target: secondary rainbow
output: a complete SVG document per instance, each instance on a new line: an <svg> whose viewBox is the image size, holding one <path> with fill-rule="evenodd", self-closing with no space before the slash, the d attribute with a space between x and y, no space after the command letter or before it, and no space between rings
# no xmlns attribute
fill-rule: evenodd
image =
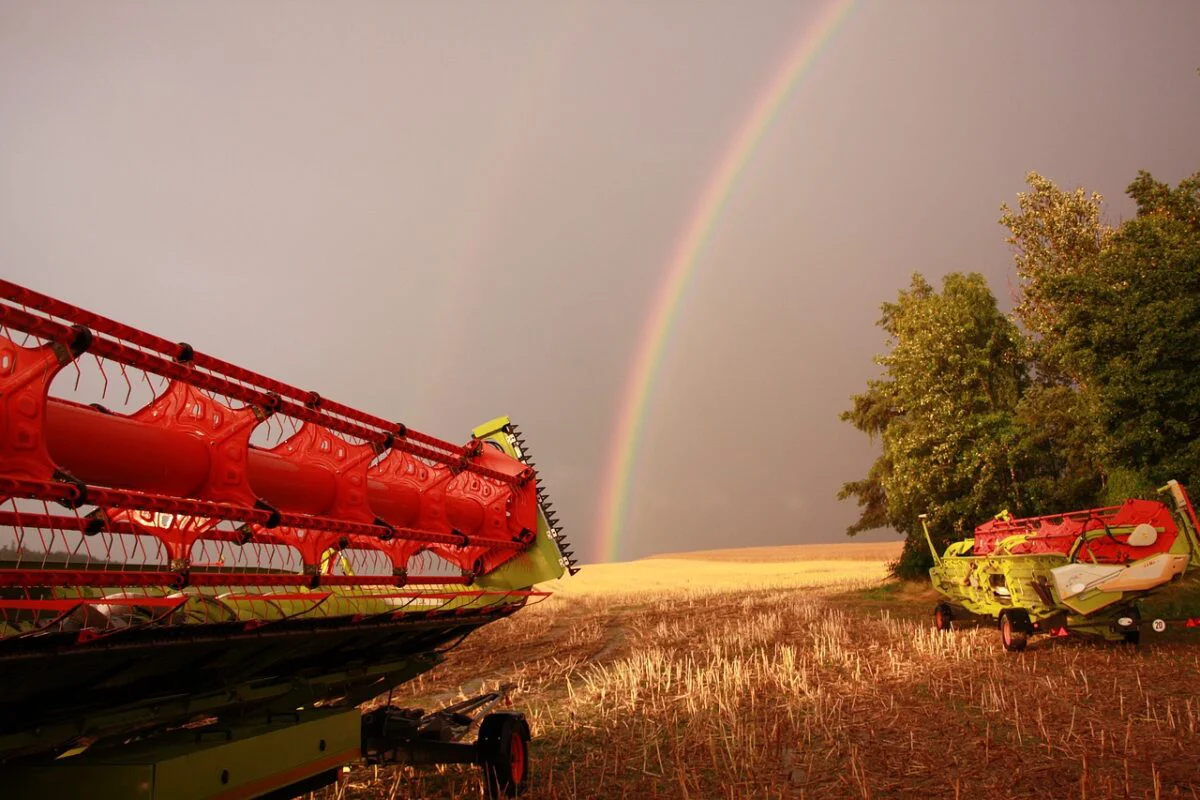
<svg viewBox="0 0 1200 800"><path fill-rule="evenodd" d="M616 560L628 512L628 502L647 406L656 386L656 380L680 303L716 222L721 215L738 180L791 92L829 43L855 7L855 0L835 0L824 7L802 30L794 45L759 95L718 162L681 233L642 330L634 361L625 385L612 450L607 463L598 517L599 543L596 554L598 562Z"/></svg>

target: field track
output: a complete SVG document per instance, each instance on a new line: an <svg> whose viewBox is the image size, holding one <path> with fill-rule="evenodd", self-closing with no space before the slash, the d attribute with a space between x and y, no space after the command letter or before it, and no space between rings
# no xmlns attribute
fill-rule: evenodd
<svg viewBox="0 0 1200 800"><path fill-rule="evenodd" d="M991 628L972 628L938 635L928 623L933 597L926 589L885 582L883 561L829 559L808 561L705 559L693 555L587 568L573 580L551 587L558 596L476 633L438 668L397 691L395 702L428 708L500 683L516 683L513 702L528 713L536 737L530 798L1092 798L1200 798L1200 633L1168 636L1138 649L1071 638L1035 640L1023 655L1004 654ZM440 770L358 769L338 792L329 791L321 798L479 798L476 776L464 767Z"/></svg>

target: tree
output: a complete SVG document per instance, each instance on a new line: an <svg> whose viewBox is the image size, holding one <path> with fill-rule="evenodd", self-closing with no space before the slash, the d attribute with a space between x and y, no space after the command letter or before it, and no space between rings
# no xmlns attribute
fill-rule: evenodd
<svg viewBox="0 0 1200 800"><path fill-rule="evenodd" d="M1020 459L1015 414L1029 376L1020 355L1020 336L1016 326L1001 313L982 275L947 274L939 294L919 273L914 275L909 289L900 292L896 302L883 304L879 325L889 336L890 352L876 358L885 375L855 397L842 419L881 441L882 452L865 479L844 484L839 497L858 500L861 519L849 528L848 534L887 525L907 535L907 542L896 572L908 578L921 574L931 563L917 516L926 513L941 545L962 536L976 524L1020 499L1019 481Z"/></svg>
<svg viewBox="0 0 1200 800"><path fill-rule="evenodd" d="M1056 376L1064 390L1058 402L1067 403L1067 393L1075 394L1076 423L1088 429L1077 445L1093 452L1082 460L1102 464L1108 501L1148 490L1169 478L1200 482L1200 303L1200 173L1172 188L1142 171L1126 190L1137 204L1137 216L1113 230L1099 223L1100 196L1064 192L1034 173L1029 178L1033 192L1020 195L1020 214L1006 208L1001 221L1010 229L1021 292L1018 314L1039 340L1033 354L1040 375Z"/></svg>
<svg viewBox="0 0 1200 800"><path fill-rule="evenodd" d="M1182 180L1174 190L1167 184L1158 181L1149 173L1142 170L1127 189L1127 194L1137 203L1138 217L1153 217L1172 220L1195 232L1200 225L1200 172Z"/></svg>
<svg viewBox="0 0 1200 800"><path fill-rule="evenodd" d="M1063 308L1049 331L1082 379L1081 391L1089 396L1104 437L1109 464L1140 476L1143 489L1173 477L1194 485L1200 481L1200 173L1184 181L1175 190L1142 171L1127 190L1137 203L1138 213L1110 236L1088 272L1065 271L1046 280L1044 293Z"/></svg>
<svg viewBox="0 0 1200 800"><path fill-rule="evenodd" d="M1105 473L1095 438L1096 414L1089 397L1069 386L1034 383L1026 391L1018 404L1015 415L1015 441L1013 445L1019 462L1023 465L1021 491L1023 513L1036 515L1096 506L1104 483Z"/></svg>
<svg viewBox="0 0 1200 800"><path fill-rule="evenodd" d="M1087 194L1081 187L1069 193L1034 171L1025 177L1031 191L1018 193L1018 211L1003 203L1000 221L1009 231L1008 242L1013 248L1019 291L1014 314L1030 334L1031 358L1044 382L1080 382L1080 375L1073 369L1056 333L1057 322L1074 301L1053 290L1056 281L1066 276L1085 277L1095 272L1095 261L1114 231L1101 221L1103 197L1097 193Z"/></svg>

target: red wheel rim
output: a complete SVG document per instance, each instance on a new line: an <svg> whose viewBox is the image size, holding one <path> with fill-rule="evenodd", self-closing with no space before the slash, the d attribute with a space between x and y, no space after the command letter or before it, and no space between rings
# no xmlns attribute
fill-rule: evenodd
<svg viewBox="0 0 1200 800"><path fill-rule="evenodd" d="M525 770L525 747L524 742L519 732L514 732L511 737L510 747L511 775L514 784L520 784L524 778Z"/></svg>
<svg viewBox="0 0 1200 800"><path fill-rule="evenodd" d="M1002 640L1006 646L1011 644L1012 638L1011 623L1007 616L1001 620L1001 626Z"/></svg>
<svg viewBox="0 0 1200 800"><path fill-rule="evenodd" d="M935 624L936 628L940 630L945 627L944 623L943 612L940 608L935 611Z"/></svg>

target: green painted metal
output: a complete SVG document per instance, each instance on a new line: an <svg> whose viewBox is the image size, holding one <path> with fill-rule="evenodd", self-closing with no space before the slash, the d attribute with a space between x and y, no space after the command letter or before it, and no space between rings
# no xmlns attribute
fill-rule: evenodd
<svg viewBox="0 0 1200 800"><path fill-rule="evenodd" d="M490 591L523 590L543 582L560 578L565 574L566 568L563 562L563 554L556 540L551 537L544 510L539 507L538 518L538 528L533 545L499 568L475 580L473 587ZM474 428L472 434L477 438L494 442L508 455L524 460L526 454L518 452L509 417L502 416Z"/></svg>
<svg viewBox="0 0 1200 800"><path fill-rule="evenodd" d="M64 716L59 722L52 717L17 732L0 736L0 761L27 753L35 753L60 748L63 742L106 739L159 728L168 723L205 716L221 716L233 711L263 713L290 713L298 707L334 703L344 707L362 703L433 668L444 660L442 653L428 652L376 663L350 663L339 669L326 669L311 675L282 676L230 682L218 690L181 695L157 693L150 687L135 701L104 707L79 715ZM263 649L255 660L269 668L274 650ZM230 677L237 675L237 664L230 663ZM196 654L203 659L209 651L199 649ZM299 647L280 642L294 651ZM153 663L152 654L146 661Z"/></svg>
<svg viewBox="0 0 1200 800"><path fill-rule="evenodd" d="M290 713L168 733L131 744L93 750L47 762L11 766L5 773L5 796L59 798L63 800L224 800L257 797L341 767L360 758L361 717L356 708L336 710L304 709Z"/></svg>
<svg viewBox="0 0 1200 800"><path fill-rule="evenodd" d="M928 514L921 514L919 517L926 540L931 552L935 566L941 566L942 560L933 544L927 522Z"/></svg>
<svg viewBox="0 0 1200 800"><path fill-rule="evenodd" d="M1085 542L1109 535L1102 530L1091 531L1080 536L1068 553L1021 554L1009 552L1027 539L1026 535L1015 535L1002 540L990 555L973 556L974 539L952 542L940 556L925 531L935 564L930 571L932 586L953 605L974 615L998 620L1005 611L1024 611L1035 628L1060 625L1072 631L1094 635L1115 641L1123 639L1123 633L1114 622L1118 617L1138 611L1140 600L1157 589L1113 592L1093 588L1068 598L1060 597L1051 573L1056 568L1079 562L1078 554ZM1172 514L1181 532L1168 552L1172 555L1187 555L1189 566L1200 566L1200 535L1195 526L1185 494L1174 480L1159 491L1170 494ZM1113 527L1113 533L1121 534L1129 532Z"/></svg>
<svg viewBox="0 0 1200 800"><path fill-rule="evenodd" d="M1049 593L1049 584L1039 593L1043 581L1048 581L1049 569L1069 563L1069 559L1063 555L1049 554L975 557L947 552L939 565L930 570L933 586L950 600L973 614L998 618L1002 611L1009 608L1024 608L1035 619L1047 618L1061 610Z"/></svg>

